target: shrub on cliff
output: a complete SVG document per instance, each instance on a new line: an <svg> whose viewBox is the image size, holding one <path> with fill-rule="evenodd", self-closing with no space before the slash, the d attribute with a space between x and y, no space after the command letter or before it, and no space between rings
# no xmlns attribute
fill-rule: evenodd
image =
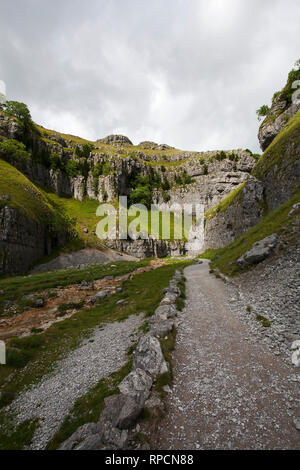
<svg viewBox="0 0 300 470"><path fill-rule="evenodd" d="M263 105L256 111L257 117L258 115L258 120L260 120L264 117L267 116L270 111L270 109L268 105Z"/></svg>
<svg viewBox="0 0 300 470"><path fill-rule="evenodd" d="M8 101L0 107L4 110L7 115L17 118L21 125L22 135L21 139L26 146L30 146L32 141L32 132L39 133L33 122L31 116L30 112L26 104L21 102L13 101Z"/></svg>
<svg viewBox="0 0 300 470"><path fill-rule="evenodd" d="M26 151L25 145L24 144L13 139L9 139L4 141L0 143L0 157L13 165L18 167L21 166L21 167L30 161L31 157L30 153Z"/></svg>

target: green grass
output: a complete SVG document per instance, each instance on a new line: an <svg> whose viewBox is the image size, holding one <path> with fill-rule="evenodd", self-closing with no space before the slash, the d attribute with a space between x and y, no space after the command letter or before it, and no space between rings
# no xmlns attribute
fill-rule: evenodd
<svg viewBox="0 0 300 470"><path fill-rule="evenodd" d="M0 200L0 209L6 205L12 207L22 214L31 219L44 224L55 218L55 211L47 199L37 187L19 171L8 163L1 159L0 160L0 194L7 194L10 198L10 202Z"/></svg>
<svg viewBox="0 0 300 470"><path fill-rule="evenodd" d="M85 197L83 201L68 197L63 197L59 196L52 190L48 188L40 187L41 192L46 195L51 202L62 211L67 214L68 218L74 219L75 225L75 229L77 233L77 237L67 244L61 251L67 252L83 248L85 246L101 248L105 245L98 239L99 238L90 232L95 231L100 218L95 215L100 202ZM88 234L84 233L84 228L88 228Z"/></svg>
<svg viewBox="0 0 300 470"><path fill-rule="evenodd" d="M91 389L84 396L77 399L74 405L56 433L47 446L48 451L58 449L61 444L67 439L81 426L87 423L97 422L104 407L104 399L111 395L119 393L118 384L131 372L131 359L119 370L106 377L101 380Z"/></svg>
<svg viewBox="0 0 300 470"><path fill-rule="evenodd" d="M219 214L225 211L234 203L237 198L241 193L246 183L244 182L235 189L221 201L217 205L210 209L205 213L205 218L209 219L213 218Z"/></svg>
<svg viewBox="0 0 300 470"><path fill-rule="evenodd" d="M137 262L118 262L105 265L101 264L90 265L82 269L71 269L59 271L47 272L25 276L12 277L0 279L0 290L4 290L4 294L0 298L0 317L3 310L4 302L8 300L17 301L21 306L23 296L27 294L42 291L42 290L55 288L59 286L66 286L79 283L84 279L88 282L100 279L108 275L121 276L126 274L140 267L148 266L148 260L144 260Z"/></svg>
<svg viewBox="0 0 300 470"><path fill-rule="evenodd" d="M275 233L293 243L297 243L297 233L296 235L290 230L294 223L296 218L299 213L290 218L289 215L293 205L300 202L300 187L291 199L271 213L264 217L261 221L232 243L224 248L216 250L208 250L198 257L212 260L211 267L213 269L218 269L224 273L233 276L238 274L242 271L234 262L247 251L250 250L254 243L263 239Z"/></svg>
<svg viewBox="0 0 300 470"><path fill-rule="evenodd" d="M5 450L22 450L24 446L26 446L30 444L32 440L34 433L38 426L38 420L27 420L21 423L16 427L13 424L13 420L6 416L5 417L3 412L0 412L0 422L2 425L0 428L0 451Z"/></svg>
<svg viewBox="0 0 300 470"><path fill-rule="evenodd" d="M180 295L176 300L176 304L177 310L182 311L185 305L186 295L186 279L184 276L178 283L178 287L180 291Z"/></svg>
<svg viewBox="0 0 300 470"><path fill-rule="evenodd" d="M259 315L256 316L257 321L261 323L261 325L265 328L269 328L271 327L271 323L266 317Z"/></svg>

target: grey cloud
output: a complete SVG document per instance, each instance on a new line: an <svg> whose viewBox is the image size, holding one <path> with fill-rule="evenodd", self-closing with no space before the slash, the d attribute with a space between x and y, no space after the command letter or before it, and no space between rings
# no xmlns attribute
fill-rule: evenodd
<svg viewBox="0 0 300 470"><path fill-rule="evenodd" d="M135 142L146 139L157 140L182 148L191 149L228 148L247 147L258 151L256 109L262 104L270 101L273 93L284 85L288 71L298 57L300 4L298 0L243 0L187 0L91 0L84 2L76 0L11 0L2 4L0 22L0 78L6 82L8 97L26 102L32 111L34 119L45 126L95 139L113 132L124 132Z"/></svg>

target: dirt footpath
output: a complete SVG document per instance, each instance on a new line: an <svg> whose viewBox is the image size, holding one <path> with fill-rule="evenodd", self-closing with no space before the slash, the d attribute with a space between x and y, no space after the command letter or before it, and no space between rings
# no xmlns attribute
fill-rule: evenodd
<svg viewBox="0 0 300 470"><path fill-rule="evenodd" d="M295 429L294 419L300 416L297 400L299 396L299 379L296 368L285 364L261 344L248 341L251 332L245 324L232 314L228 304L230 300L230 287L209 274L208 262L186 268L185 273L187 280L187 304L185 310L180 314L176 347L173 356L174 383L168 398L168 407L166 415L162 420L156 436L152 438L151 449L300 449L300 432Z"/></svg>

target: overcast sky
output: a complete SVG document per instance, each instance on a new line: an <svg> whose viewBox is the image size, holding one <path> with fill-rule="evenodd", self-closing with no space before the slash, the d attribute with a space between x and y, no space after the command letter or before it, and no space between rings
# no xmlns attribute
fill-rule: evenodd
<svg viewBox="0 0 300 470"><path fill-rule="evenodd" d="M248 148L258 152L256 109L266 103L270 104L273 93L284 86L289 71L300 56L300 0L8 0L0 0L0 79L6 83L7 98L24 102L28 105L35 121L49 128L94 140L112 133L126 134L135 144L146 139L190 150Z"/></svg>

